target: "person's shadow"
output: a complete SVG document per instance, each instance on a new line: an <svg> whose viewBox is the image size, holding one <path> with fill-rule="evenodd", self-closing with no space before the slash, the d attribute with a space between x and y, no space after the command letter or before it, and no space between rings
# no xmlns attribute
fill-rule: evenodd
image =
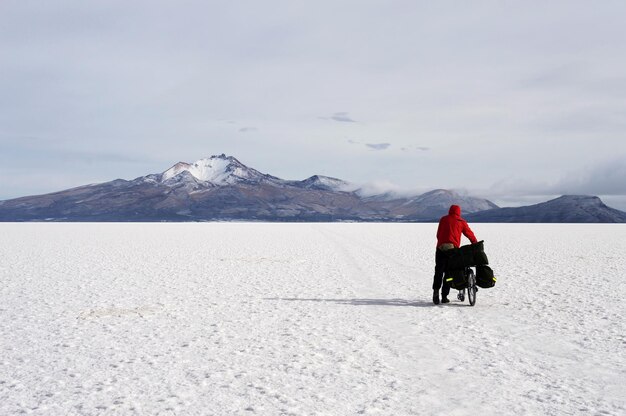
<svg viewBox="0 0 626 416"><path fill-rule="evenodd" d="M358 298L348 299L335 299L313 298L266 298L266 300L281 301L318 302L326 302L345 305L362 306L393 306L416 307L429 307L436 306L431 301L398 299L400 298L388 299Z"/></svg>

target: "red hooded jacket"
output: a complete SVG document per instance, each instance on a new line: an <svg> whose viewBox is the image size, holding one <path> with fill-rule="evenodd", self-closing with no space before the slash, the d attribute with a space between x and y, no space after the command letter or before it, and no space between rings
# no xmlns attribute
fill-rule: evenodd
<svg viewBox="0 0 626 416"><path fill-rule="evenodd" d="M467 223L461 216L461 208L457 205L452 205L449 210L449 215L444 216L440 219L437 234L437 247L439 247L443 244L452 243L457 249L460 245L462 233L473 243L477 243L477 239Z"/></svg>

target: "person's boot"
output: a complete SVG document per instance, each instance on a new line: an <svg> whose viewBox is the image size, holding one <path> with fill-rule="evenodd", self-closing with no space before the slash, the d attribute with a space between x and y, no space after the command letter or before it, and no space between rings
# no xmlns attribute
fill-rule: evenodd
<svg viewBox="0 0 626 416"><path fill-rule="evenodd" d="M442 297L441 302L443 304L448 303L451 301L446 297Z"/></svg>
<svg viewBox="0 0 626 416"><path fill-rule="evenodd" d="M435 290L433 294L433 303L436 305L438 305L440 302L439 298L439 294L438 290Z"/></svg>

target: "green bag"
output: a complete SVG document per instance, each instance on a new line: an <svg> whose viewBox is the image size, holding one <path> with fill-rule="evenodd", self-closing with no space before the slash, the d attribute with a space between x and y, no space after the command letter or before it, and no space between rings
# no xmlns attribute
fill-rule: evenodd
<svg viewBox="0 0 626 416"><path fill-rule="evenodd" d="M453 289L461 290L467 287L467 277L465 273L465 269L448 269L445 273L444 277L444 281Z"/></svg>
<svg viewBox="0 0 626 416"><path fill-rule="evenodd" d="M495 286L496 280L493 271L489 266L485 265L477 265L476 268L476 283L479 287L484 288L490 288Z"/></svg>

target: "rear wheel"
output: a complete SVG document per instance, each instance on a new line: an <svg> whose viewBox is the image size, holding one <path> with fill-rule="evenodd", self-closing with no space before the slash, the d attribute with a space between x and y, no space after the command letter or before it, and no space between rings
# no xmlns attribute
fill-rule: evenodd
<svg viewBox="0 0 626 416"><path fill-rule="evenodd" d="M476 301L476 293L477 291L475 275L472 269L468 269L468 285L467 289L468 295L468 299L471 306L474 306Z"/></svg>

